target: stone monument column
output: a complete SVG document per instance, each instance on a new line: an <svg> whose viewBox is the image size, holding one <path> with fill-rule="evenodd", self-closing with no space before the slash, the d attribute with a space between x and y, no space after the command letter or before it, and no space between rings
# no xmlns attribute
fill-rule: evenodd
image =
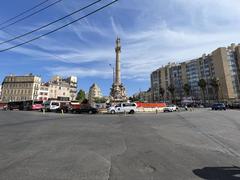
<svg viewBox="0 0 240 180"><path fill-rule="evenodd" d="M117 38L116 43L115 51L116 53L116 57L115 74L115 78L114 82L112 86L110 95L112 103L113 102L125 102L127 99L125 87L123 85L121 81L121 66L120 61L121 45L120 38Z"/></svg>
<svg viewBox="0 0 240 180"><path fill-rule="evenodd" d="M116 75L115 84L116 84L120 85L121 83L121 76L120 78L121 74L120 61L121 46L120 39L121 38L117 38L116 42L116 46L115 50L116 54Z"/></svg>

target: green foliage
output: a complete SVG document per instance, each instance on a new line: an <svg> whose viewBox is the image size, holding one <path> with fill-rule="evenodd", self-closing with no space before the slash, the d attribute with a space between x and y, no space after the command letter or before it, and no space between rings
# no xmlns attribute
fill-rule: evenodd
<svg viewBox="0 0 240 180"><path fill-rule="evenodd" d="M175 90L175 88L173 84L170 84L167 89L168 89L169 93L170 92L172 96L174 96Z"/></svg>
<svg viewBox="0 0 240 180"><path fill-rule="evenodd" d="M132 96L134 97L129 97L129 100L132 102L142 101L141 100L139 96Z"/></svg>
<svg viewBox="0 0 240 180"><path fill-rule="evenodd" d="M172 103L174 103L175 99L175 86L172 84L170 84L167 89L168 89L168 90L171 94L172 99Z"/></svg>
<svg viewBox="0 0 240 180"><path fill-rule="evenodd" d="M200 79L198 83L198 86L204 91L205 91L207 84L205 80L204 79Z"/></svg>
<svg viewBox="0 0 240 180"><path fill-rule="evenodd" d="M207 83L204 79L200 79L198 83L198 85L201 89L202 90L203 98L204 104L205 102L205 98L206 94L205 96L206 92L206 89Z"/></svg>
<svg viewBox="0 0 240 180"><path fill-rule="evenodd" d="M219 101L219 96L218 95L219 91L220 83L218 78L214 77L215 78L211 79L210 85L212 86L215 92L217 101Z"/></svg>
<svg viewBox="0 0 240 180"><path fill-rule="evenodd" d="M220 80L214 77L215 78L211 79L210 85L215 89L218 90L220 85L219 81Z"/></svg>
<svg viewBox="0 0 240 180"><path fill-rule="evenodd" d="M97 103L106 103L107 101L107 99L103 97L101 98L94 98L94 102Z"/></svg>
<svg viewBox="0 0 240 180"><path fill-rule="evenodd" d="M164 88L160 87L159 89L159 93L163 99L165 92Z"/></svg>
<svg viewBox="0 0 240 180"><path fill-rule="evenodd" d="M76 101L77 99L80 103L81 102L85 99L85 91L81 89L80 89L77 95Z"/></svg>
<svg viewBox="0 0 240 180"><path fill-rule="evenodd" d="M190 95L191 87L190 85L186 83L185 85L184 83L183 89L185 93L186 96L189 96Z"/></svg>
<svg viewBox="0 0 240 180"><path fill-rule="evenodd" d="M80 103L85 104L89 104L89 101L86 99L85 99Z"/></svg>

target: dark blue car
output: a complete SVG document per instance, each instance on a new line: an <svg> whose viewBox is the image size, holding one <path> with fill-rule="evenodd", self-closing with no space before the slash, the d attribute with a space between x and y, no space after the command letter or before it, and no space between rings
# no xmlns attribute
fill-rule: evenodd
<svg viewBox="0 0 240 180"><path fill-rule="evenodd" d="M212 105L212 110L226 110L226 106L222 103L216 103Z"/></svg>

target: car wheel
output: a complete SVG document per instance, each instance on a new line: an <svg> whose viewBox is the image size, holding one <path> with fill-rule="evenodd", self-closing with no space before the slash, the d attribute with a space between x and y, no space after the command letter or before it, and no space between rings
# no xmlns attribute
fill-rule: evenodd
<svg viewBox="0 0 240 180"><path fill-rule="evenodd" d="M130 114L134 114L135 113L133 109L132 111L131 109Z"/></svg>
<svg viewBox="0 0 240 180"><path fill-rule="evenodd" d="M112 109L110 113L112 114L115 114L115 111L113 110Z"/></svg>
<svg viewBox="0 0 240 180"><path fill-rule="evenodd" d="M93 114L93 112L91 110L87 113L92 114Z"/></svg>

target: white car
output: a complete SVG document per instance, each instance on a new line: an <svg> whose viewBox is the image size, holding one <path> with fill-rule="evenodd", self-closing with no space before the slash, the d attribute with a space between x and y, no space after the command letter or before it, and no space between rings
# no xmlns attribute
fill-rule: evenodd
<svg viewBox="0 0 240 180"><path fill-rule="evenodd" d="M170 112L177 111L177 106L175 105L170 105L164 108L164 112Z"/></svg>
<svg viewBox="0 0 240 180"><path fill-rule="evenodd" d="M137 105L134 103L122 103L118 104L114 106L109 107L108 109L108 113L114 114L117 113L124 113L135 114L133 113L137 112Z"/></svg>
<svg viewBox="0 0 240 180"><path fill-rule="evenodd" d="M56 111L59 107L60 109L60 101L47 101L43 103L43 104L45 110L50 112L51 111Z"/></svg>

